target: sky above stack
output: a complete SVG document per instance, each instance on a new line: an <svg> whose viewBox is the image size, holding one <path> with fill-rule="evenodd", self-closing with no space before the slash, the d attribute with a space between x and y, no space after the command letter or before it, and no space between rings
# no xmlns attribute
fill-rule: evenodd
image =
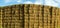
<svg viewBox="0 0 60 28"><path fill-rule="evenodd" d="M40 4L45 5L51 6L60 7L60 0L0 0L0 6L4 6L16 4L33 4L42 5Z"/></svg>

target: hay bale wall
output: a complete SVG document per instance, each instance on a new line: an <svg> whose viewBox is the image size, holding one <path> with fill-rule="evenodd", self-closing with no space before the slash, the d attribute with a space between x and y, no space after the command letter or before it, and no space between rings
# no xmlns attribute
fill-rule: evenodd
<svg viewBox="0 0 60 28"><path fill-rule="evenodd" d="M0 11L2 14L1 13L2 17L1 19L2 21L2 28L58 28L58 27L60 24L59 25L60 20L59 22L60 18L59 20L60 16L60 9L55 7L46 6L40 5L30 5L27 4L23 5L16 5L8 6L0 8L1 11Z"/></svg>

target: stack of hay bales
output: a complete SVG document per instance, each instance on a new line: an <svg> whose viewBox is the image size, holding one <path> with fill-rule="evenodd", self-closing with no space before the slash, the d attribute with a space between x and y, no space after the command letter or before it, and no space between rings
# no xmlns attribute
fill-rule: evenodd
<svg viewBox="0 0 60 28"><path fill-rule="evenodd" d="M59 20L60 16L60 12L59 14L60 10L60 9L55 7L48 6L40 5L28 4L21 4L19 5L15 5L3 7L1 8L2 12L1 10L2 15L1 13L2 17L2 20L1 18L2 22L2 28L57 28L58 26L59 24L60 26L59 22L60 18Z"/></svg>

